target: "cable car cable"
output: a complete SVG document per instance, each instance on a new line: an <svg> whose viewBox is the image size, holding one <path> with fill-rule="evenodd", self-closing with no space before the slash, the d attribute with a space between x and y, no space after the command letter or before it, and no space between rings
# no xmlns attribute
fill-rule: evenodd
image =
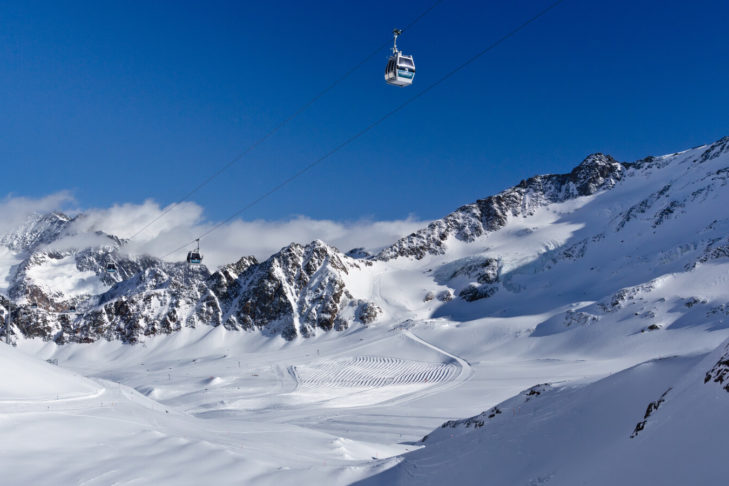
<svg viewBox="0 0 729 486"><path fill-rule="evenodd" d="M324 96L385 48L391 44L389 40L379 46L364 58L329 85L287 117L276 125L270 130L223 166L200 183L186 194L180 199L169 206L161 213L142 227L126 240L128 241L132 240L179 205L186 201L194 194L211 182L253 150L262 144L268 139L305 111ZM430 12L445 0L437 0L402 29L403 32L412 27Z"/></svg>
<svg viewBox="0 0 729 486"><path fill-rule="evenodd" d="M175 249L162 257L163 259L185 248L215 231L245 211L249 209L290 183L316 166L343 148L356 140L439 85L451 77L531 24L564 2L566 0L557 0L477 53L449 72L384 115L338 145L322 156L307 165L260 196L250 202L232 214L227 218L201 234L196 238Z"/></svg>

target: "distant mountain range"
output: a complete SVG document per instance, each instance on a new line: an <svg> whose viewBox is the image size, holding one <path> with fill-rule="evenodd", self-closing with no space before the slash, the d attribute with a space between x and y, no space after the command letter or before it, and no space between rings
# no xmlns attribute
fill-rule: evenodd
<svg viewBox="0 0 729 486"><path fill-rule="evenodd" d="M78 220L56 212L33 217L1 238L5 298L0 298L0 308L12 313L11 338L36 337L60 343L117 340L133 343L152 335L172 333L186 326L224 326L230 330L255 331L291 339L358 326L396 323L415 317L448 316L457 320L516 313L526 301L536 310L563 304L575 307L544 320L532 332L542 336L633 314L637 332L692 325L723 326L729 311L729 303L697 293L680 300L655 297L670 282L701 278L702 268L729 257L729 194L729 136L714 143L674 154L622 163L605 154L591 154L568 174L534 176L500 193L462 207L373 255L362 248L343 253L321 241L287 246L261 263L249 255L211 272L206 266L164 261L146 255L128 256L122 239L98 231L77 239ZM107 273L108 263L115 263L116 273ZM73 241L94 241L80 248Z"/></svg>

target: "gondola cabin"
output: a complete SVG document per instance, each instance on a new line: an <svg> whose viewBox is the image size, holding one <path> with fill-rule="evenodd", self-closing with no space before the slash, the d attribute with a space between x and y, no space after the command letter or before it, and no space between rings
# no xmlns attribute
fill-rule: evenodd
<svg viewBox="0 0 729 486"><path fill-rule="evenodd" d="M197 245L196 249L188 252L186 260L188 264L200 264L202 260L202 255L200 252L199 239L200 238L196 239Z"/></svg>
<svg viewBox="0 0 729 486"><path fill-rule="evenodd" d="M108 263L106 266L106 272L112 274L117 272L117 268L115 264L113 263Z"/></svg>
<svg viewBox="0 0 729 486"><path fill-rule="evenodd" d="M403 87L411 85L414 79L415 71L415 66L413 56L404 55L397 48L397 37L403 32L399 29L393 29L394 40L391 55L388 60L385 71L385 81L391 85Z"/></svg>
<svg viewBox="0 0 729 486"><path fill-rule="evenodd" d="M414 79L415 67L413 57L404 55L398 52L398 53L391 56L387 64L385 72L385 79L387 83L391 85L403 87L411 85Z"/></svg>

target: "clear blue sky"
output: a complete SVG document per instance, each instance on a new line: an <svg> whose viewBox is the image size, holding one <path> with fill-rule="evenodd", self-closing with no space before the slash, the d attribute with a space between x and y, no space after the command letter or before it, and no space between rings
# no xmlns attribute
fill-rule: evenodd
<svg viewBox="0 0 729 486"><path fill-rule="evenodd" d="M42 196L63 189L72 190L83 208L153 199L167 205L237 154L390 36L391 28L407 24L434 0L337 2L272 1L268 2L59 2L13 1L0 3L0 160L3 168L0 195ZM724 0L667 1L629 0L606 1L568 0L537 22L242 217L278 220L296 215L343 220L363 218L440 217L463 204L491 194L534 174L568 171L589 153L602 151L624 161L684 149L729 135L729 3ZM414 86L404 89L385 86L382 75L387 53L386 49L295 121L194 197L212 220L222 219L303 165L309 163L547 5L550 0L498 1L446 0L402 37L399 46L416 57L417 73Z"/></svg>

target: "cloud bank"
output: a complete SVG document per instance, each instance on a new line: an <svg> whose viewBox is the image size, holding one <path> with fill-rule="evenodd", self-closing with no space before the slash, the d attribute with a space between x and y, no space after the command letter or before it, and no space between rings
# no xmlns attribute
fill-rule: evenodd
<svg viewBox="0 0 729 486"><path fill-rule="evenodd" d="M69 191L63 191L40 198L14 197L12 194L8 195L0 200L0 236L13 231L24 223L34 214L44 214L53 211L61 211L72 214L76 212L75 208L76 204L75 199Z"/></svg>
<svg viewBox="0 0 729 486"><path fill-rule="evenodd" d="M212 268L236 261L241 257L251 255L262 260L293 242L304 244L319 239L345 252L358 246L372 251L387 245L429 223L412 217L403 220L377 221L366 219L347 221L318 220L303 216L299 216L287 220L279 221L253 220L235 220L221 226L200 241L205 264ZM204 208L192 202L183 203L168 210L150 199L141 204L120 204L107 208L75 209L81 213L73 224L71 234L56 246L77 247L103 244L103 239L93 233L99 230L126 240L130 238L123 251L131 254L148 254L171 261L184 259L186 251L195 245L169 253L214 227L217 222L204 220ZM32 215L71 206L74 202L69 192L64 192L37 199L6 197L0 204L0 211L13 217L0 224L0 234L11 231ZM152 220L153 223L140 232Z"/></svg>

